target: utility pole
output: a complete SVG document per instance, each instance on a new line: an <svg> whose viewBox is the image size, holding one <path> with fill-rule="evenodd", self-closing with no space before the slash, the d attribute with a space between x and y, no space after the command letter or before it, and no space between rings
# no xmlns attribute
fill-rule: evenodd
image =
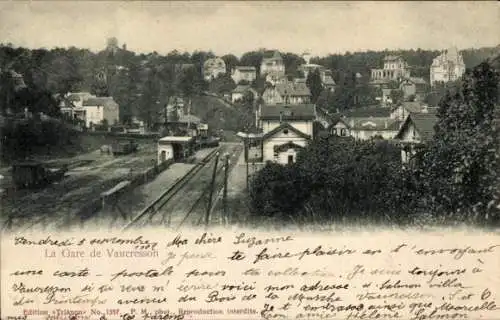
<svg viewBox="0 0 500 320"><path fill-rule="evenodd" d="M228 172L230 160L229 159L229 154L226 154L225 162L224 179L224 185L223 198L224 212L224 216L223 220L227 223L229 222L229 218L227 204L227 197L228 177Z"/></svg>
<svg viewBox="0 0 500 320"><path fill-rule="evenodd" d="M209 219L212 203L216 175L218 163L219 156L219 152L217 152L215 162L212 178L211 183L209 199L208 207L207 208L205 218L205 226L208 227L209 223Z"/></svg>

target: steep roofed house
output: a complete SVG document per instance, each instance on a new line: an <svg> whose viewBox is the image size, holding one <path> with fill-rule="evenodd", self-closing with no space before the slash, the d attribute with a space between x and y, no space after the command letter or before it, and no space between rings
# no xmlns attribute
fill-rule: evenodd
<svg viewBox="0 0 500 320"><path fill-rule="evenodd" d="M287 82L277 84L273 87L270 87L265 90L262 96L264 103L269 105L278 104L306 104L310 102L311 98L311 93L309 89L305 83L297 83L286 81Z"/></svg>
<svg viewBox="0 0 500 320"><path fill-rule="evenodd" d="M236 84L238 84L242 81L247 81L248 83L252 83L256 78L256 68L253 66L237 66L232 70L232 74L231 77Z"/></svg>
<svg viewBox="0 0 500 320"><path fill-rule="evenodd" d="M329 133L336 136L347 137L351 136L351 129L346 119L339 117L333 122L329 129Z"/></svg>
<svg viewBox="0 0 500 320"><path fill-rule="evenodd" d="M424 100L429 88L428 83L422 78L414 77L410 77L402 80L400 84L400 90L402 90L405 100L414 95L416 101L422 101Z"/></svg>
<svg viewBox="0 0 500 320"><path fill-rule="evenodd" d="M119 122L119 106L112 97L90 97L83 101L83 107L85 114L85 123L88 128L92 127L94 125L101 124L105 120L110 125L114 124Z"/></svg>
<svg viewBox="0 0 500 320"><path fill-rule="evenodd" d="M263 58L261 63L260 72L261 76L264 76L268 74L274 74L277 76L284 76L285 74L285 65L282 57L278 51L275 51L272 56L268 56Z"/></svg>
<svg viewBox="0 0 500 320"><path fill-rule="evenodd" d="M310 104L305 104L301 105L265 105L260 107L258 112L259 126L262 130L263 134L262 141L262 149L263 161L270 161L282 164L287 164L294 163L298 152L307 145L309 141L313 139L313 123L316 119L315 105Z"/></svg>
<svg viewBox="0 0 500 320"><path fill-rule="evenodd" d="M403 164L410 163L412 158L416 153L417 148L421 145L426 143L431 140L434 134L434 127L438 120L438 119L435 113L413 113L408 116L398 132L395 138L401 143L402 147L401 155Z"/></svg>

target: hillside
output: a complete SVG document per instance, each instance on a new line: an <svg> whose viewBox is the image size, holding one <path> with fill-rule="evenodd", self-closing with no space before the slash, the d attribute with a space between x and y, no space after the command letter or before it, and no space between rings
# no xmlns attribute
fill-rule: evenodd
<svg viewBox="0 0 500 320"><path fill-rule="evenodd" d="M216 132L221 129L225 131L231 131L235 132L243 130L246 125L254 123L254 114L251 109L243 106L232 105L227 103L223 103L220 98L202 95L203 96L197 96L192 99L192 104L191 113L201 118L203 122L208 123L210 132Z"/></svg>

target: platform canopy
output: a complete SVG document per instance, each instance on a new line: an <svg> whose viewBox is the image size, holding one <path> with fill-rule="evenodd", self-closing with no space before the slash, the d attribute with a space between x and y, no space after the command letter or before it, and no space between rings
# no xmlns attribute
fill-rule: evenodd
<svg viewBox="0 0 500 320"><path fill-rule="evenodd" d="M241 138L255 139L259 139L263 137L263 134L259 133L259 134L252 133L248 133L238 132L236 135Z"/></svg>
<svg viewBox="0 0 500 320"><path fill-rule="evenodd" d="M194 137L186 136L166 136L161 138L158 141L159 144L182 143L189 143L194 141Z"/></svg>

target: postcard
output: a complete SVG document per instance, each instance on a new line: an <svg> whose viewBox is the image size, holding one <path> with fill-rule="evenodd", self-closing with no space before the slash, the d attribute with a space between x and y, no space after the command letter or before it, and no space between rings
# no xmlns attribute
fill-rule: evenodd
<svg viewBox="0 0 500 320"><path fill-rule="evenodd" d="M160 2L30 1L0 3L0 191L1 201L0 278L0 320L257 320L261 319L386 320L500 319L500 49L498 4L494 2L406 2L186 1Z"/></svg>

